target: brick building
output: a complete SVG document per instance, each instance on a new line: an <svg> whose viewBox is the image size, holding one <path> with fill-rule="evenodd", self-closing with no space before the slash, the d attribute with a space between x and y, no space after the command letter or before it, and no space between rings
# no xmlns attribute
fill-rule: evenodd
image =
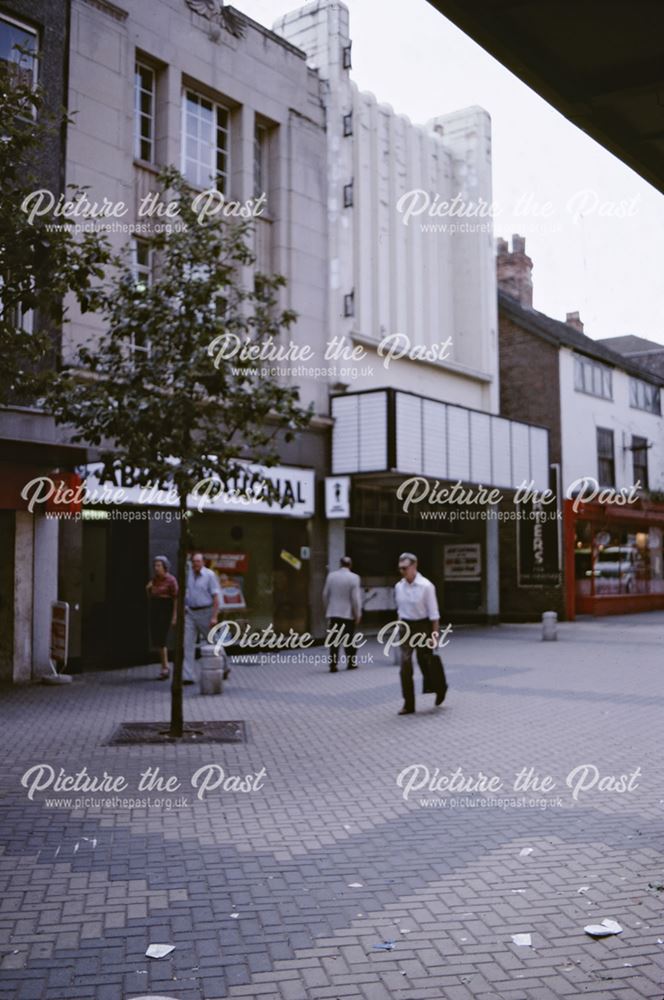
<svg viewBox="0 0 664 1000"><path fill-rule="evenodd" d="M519 580L523 540L519 521L501 526L501 609L504 618L534 617L549 609L573 618L578 613L615 613L664 606L664 568L661 545L664 509L657 501L664 484L664 426L661 414L660 392L664 377L585 334L578 312L570 312L563 323L532 308L532 261L526 253L524 238L514 235L511 250L504 239L497 240L501 413L546 426L550 436L551 487L558 493L560 516L558 533L551 530L544 547L551 552L558 546L561 578ZM606 491L600 504L600 488Z"/></svg>

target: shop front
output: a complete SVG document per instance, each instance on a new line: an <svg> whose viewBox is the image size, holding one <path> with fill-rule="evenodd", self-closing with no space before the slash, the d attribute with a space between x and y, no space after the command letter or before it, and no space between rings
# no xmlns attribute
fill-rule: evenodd
<svg viewBox="0 0 664 1000"><path fill-rule="evenodd" d="M455 519L425 516L434 512L428 507L405 512L397 494L402 479L391 477L355 477L351 492L351 513L345 525L345 549L353 560L353 569L361 576L363 592L363 615L365 626L378 626L394 617L394 585L399 580L398 563L400 553L407 551L417 555L420 572L435 584L442 612L447 620L485 620L487 616L487 567L486 520L481 509L464 506L454 511Z"/></svg>
<svg viewBox="0 0 664 1000"><path fill-rule="evenodd" d="M632 613L664 608L664 505L651 503L642 499L622 507L614 504L580 503L570 500L565 501L565 516L564 520L567 573L567 603L568 617L584 614L600 615Z"/></svg>
<svg viewBox="0 0 664 1000"><path fill-rule="evenodd" d="M339 556L347 551L363 581L365 623L386 618L394 611L393 585L396 581L399 552L410 551L417 555L421 571L435 583L446 620L494 622L500 616L500 575L499 530L500 498L508 499L525 484L542 491L549 486L549 446L547 429L389 387L333 396L332 477L346 477L351 483L351 506L344 521L331 521L329 566L337 566Z"/></svg>
<svg viewBox="0 0 664 1000"><path fill-rule="evenodd" d="M221 597L220 620L233 620L256 631L272 624L276 632L307 631L310 626L310 569L315 508L315 470L288 466L261 467L245 463L254 485L260 480L271 483L267 498L248 502L224 496L202 502L200 496L189 497L187 513L191 552L202 551L207 565L218 574ZM60 590L63 598L80 611L80 666L85 670L137 665L154 658L150 640L148 602L145 588L156 555L165 555L175 573L180 525L179 511L167 493L142 487L129 487L113 492L113 504L84 503L80 520L62 523L67 557ZM89 467L86 484L91 496L100 490L96 467Z"/></svg>

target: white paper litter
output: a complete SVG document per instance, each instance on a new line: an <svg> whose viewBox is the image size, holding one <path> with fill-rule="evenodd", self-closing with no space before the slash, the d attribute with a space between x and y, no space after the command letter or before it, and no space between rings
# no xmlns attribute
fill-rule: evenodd
<svg viewBox="0 0 664 1000"><path fill-rule="evenodd" d="M353 888L359 888L363 887L363 883L355 882L350 884L349 883L348 887Z"/></svg>
<svg viewBox="0 0 664 1000"><path fill-rule="evenodd" d="M533 852L533 848L529 847L523 847L519 853L519 856L523 857L529 855Z"/></svg>
<svg viewBox="0 0 664 1000"><path fill-rule="evenodd" d="M520 933L518 934L512 935L512 940L515 945L520 946L531 946L532 942L532 938L530 933Z"/></svg>
<svg viewBox="0 0 664 1000"><path fill-rule="evenodd" d="M588 925L584 927L584 931L591 936L598 937L608 936L622 933L623 929L618 922L611 918L605 918L600 924L594 925Z"/></svg>
<svg viewBox="0 0 664 1000"><path fill-rule="evenodd" d="M590 888L590 886L582 886L577 890L577 894L584 894L588 892Z"/></svg>
<svg viewBox="0 0 664 1000"><path fill-rule="evenodd" d="M234 912L230 914L230 917L234 919L238 919L239 918L239 914L238 912Z"/></svg>
<svg viewBox="0 0 664 1000"><path fill-rule="evenodd" d="M153 944L148 947L145 953L147 957L158 959L165 957L175 950L175 946L168 944Z"/></svg>

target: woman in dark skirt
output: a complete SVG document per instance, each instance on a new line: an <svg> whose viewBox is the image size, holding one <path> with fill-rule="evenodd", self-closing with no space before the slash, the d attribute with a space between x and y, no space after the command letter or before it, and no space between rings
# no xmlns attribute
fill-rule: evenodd
<svg viewBox="0 0 664 1000"><path fill-rule="evenodd" d="M162 554L153 559L154 573L153 577L146 586L150 599L150 626L152 645L160 650L161 664L161 672L156 679L163 680L169 679L170 674L168 660L167 638L169 627L176 624L176 599L178 592L178 584L174 576L169 573L170 565L168 559Z"/></svg>

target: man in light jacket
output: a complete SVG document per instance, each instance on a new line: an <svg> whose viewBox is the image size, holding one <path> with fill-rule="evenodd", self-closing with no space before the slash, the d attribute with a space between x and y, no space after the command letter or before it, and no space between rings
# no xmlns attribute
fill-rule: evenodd
<svg viewBox="0 0 664 1000"><path fill-rule="evenodd" d="M347 650L347 670L357 668L356 650L349 645L360 622L362 609L360 587L360 577L352 571L352 560L345 555L340 561L340 568L329 573L324 586L323 595L330 630L334 629L331 645L330 672L337 672L337 665L339 646Z"/></svg>

